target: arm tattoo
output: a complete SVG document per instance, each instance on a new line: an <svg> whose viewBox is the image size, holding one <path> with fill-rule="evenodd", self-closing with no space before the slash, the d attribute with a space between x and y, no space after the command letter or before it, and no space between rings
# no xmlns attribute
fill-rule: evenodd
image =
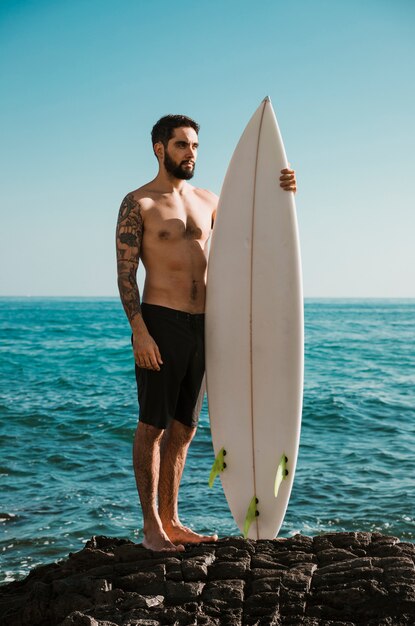
<svg viewBox="0 0 415 626"><path fill-rule="evenodd" d="M143 233L143 222L140 205L134 198L133 194L129 193L123 200L120 207L118 218L116 234L117 267L118 275L118 285L120 296L124 309L130 323L136 314L141 314L140 297L136 277L141 249Z"/></svg>

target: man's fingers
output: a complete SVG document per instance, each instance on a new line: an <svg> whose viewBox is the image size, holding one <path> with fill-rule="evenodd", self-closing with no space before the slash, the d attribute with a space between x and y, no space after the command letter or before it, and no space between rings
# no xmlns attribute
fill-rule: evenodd
<svg viewBox="0 0 415 626"><path fill-rule="evenodd" d="M281 170L281 175L279 179L280 181L280 186L283 190L287 191L291 191L295 193L297 191L295 175L295 171L288 167Z"/></svg>
<svg viewBox="0 0 415 626"><path fill-rule="evenodd" d="M158 359L155 352L153 353L149 353L144 355L140 355L137 363L139 367L143 369L147 369L159 371L160 369Z"/></svg>
<svg viewBox="0 0 415 626"><path fill-rule="evenodd" d="M136 361L138 366L143 369L152 369L152 366L151 361L148 355L144 354L139 354L138 358Z"/></svg>
<svg viewBox="0 0 415 626"><path fill-rule="evenodd" d="M144 362L144 367L148 369L153 369L150 355L148 354L146 355L145 355L143 360Z"/></svg>
<svg viewBox="0 0 415 626"><path fill-rule="evenodd" d="M136 362L139 368L159 371L161 366L163 362L157 345L150 336L147 341L142 345L140 345L139 349L134 354Z"/></svg>
<svg viewBox="0 0 415 626"><path fill-rule="evenodd" d="M163 363L160 352L157 345L155 347L155 352L157 361L159 365L162 365Z"/></svg>
<svg viewBox="0 0 415 626"><path fill-rule="evenodd" d="M286 186L281 185L282 189L285 191L291 191L296 192L297 190L296 186L294 185L284 185Z"/></svg>
<svg viewBox="0 0 415 626"><path fill-rule="evenodd" d="M151 369L158 371L161 370L157 361L156 353L154 350L154 353L150 355L149 356L150 365Z"/></svg>

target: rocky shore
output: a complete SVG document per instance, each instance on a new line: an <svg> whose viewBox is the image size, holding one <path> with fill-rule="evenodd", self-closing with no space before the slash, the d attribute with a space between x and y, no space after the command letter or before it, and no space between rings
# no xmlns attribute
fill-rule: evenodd
<svg viewBox="0 0 415 626"><path fill-rule="evenodd" d="M171 554L153 553L127 540L97 536L88 541L82 550L57 563L37 567L25 579L0 587L0 624L6 626L238 626L298 626L407 626L415 624L415 545L376 533L355 532L326 534L312 538L300 534L288 539L253 541L229 537L214 544L202 544L187 548L185 552Z"/></svg>

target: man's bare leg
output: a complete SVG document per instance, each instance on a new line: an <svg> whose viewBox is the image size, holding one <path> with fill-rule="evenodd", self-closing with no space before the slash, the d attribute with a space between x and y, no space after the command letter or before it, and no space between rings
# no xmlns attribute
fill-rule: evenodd
<svg viewBox="0 0 415 626"><path fill-rule="evenodd" d="M147 424L139 422L136 430L133 448L133 459L136 482L143 513L144 527L144 537L143 546L154 551L183 551L185 546L173 544L164 530L157 509L157 490L159 481L160 465L160 444L164 431Z"/></svg>
<svg viewBox="0 0 415 626"><path fill-rule="evenodd" d="M178 493L187 454L188 448L196 432L196 428L190 428L173 419L166 430L161 445L160 474L158 493L159 507L159 514L163 527L169 538L174 544L187 543L198 543L204 541L217 541L217 535L205 536L198 534L181 524L178 514Z"/></svg>

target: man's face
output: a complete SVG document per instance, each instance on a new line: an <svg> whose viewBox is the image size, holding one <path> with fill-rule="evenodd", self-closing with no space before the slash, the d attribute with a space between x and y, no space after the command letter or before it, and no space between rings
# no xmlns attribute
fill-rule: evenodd
<svg viewBox="0 0 415 626"><path fill-rule="evenodd" d="M167 172L173 176L179 179L189 180L193 177L197 155L198 141L198 136L194 129L190 127L181 127L174 130L173 136L169 141L164 153L164 166Z"/></svg>

